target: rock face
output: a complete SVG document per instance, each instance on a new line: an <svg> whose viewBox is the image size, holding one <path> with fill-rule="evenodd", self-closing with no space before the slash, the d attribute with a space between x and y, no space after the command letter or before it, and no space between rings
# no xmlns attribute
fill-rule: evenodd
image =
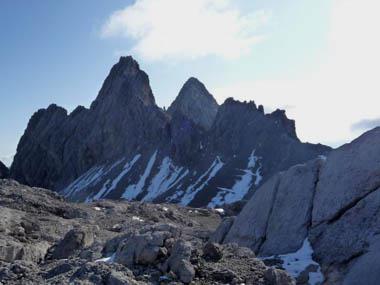
<svg viewBox="0 0 380 285"><path fill-rule="evenodd" d="M284 255L292 253L305 246L305 241L310 241L313 251L315 260L319 262L325 275L325 284L378 284L380 257L378 253L379 241L377 236L380 226L380 127L366 133L351 143L331 152L326 158L322 157L302 165L297 165L274 177L257 190L253 196L236 219L223 242L236 242L241 245L250 247L258 254L262 256Z"/></svg>
<svg viewBox="0 0 380 285"><path fill-rule="evenodd" d="M118 63L112 68L97 97L89 109L79 107L69 114L62 108L55 105L40 110L33 115L23 136L20 141L11 171L11 177L27 185L52 189L59 192L74 201L90 201L108 198L112 199L141 200L145 202L168 202L186 205L214 207L247 199L257 187L277 172L329 152L329 147L301 143L296 136L295 123L287 118L284 111L278 110L270 114L265 114L262 106L257 107L254 102L244 103L229 98L219 107L215 100L202 83L194 78L188 80L167 112L156 106L147 75L131 57L122 57Z"/></svg>
<svg viewBox="0 0 380 285"><path fill-rule="evenodd" d="M156 106L150 86L148 77L131 57L123 57L112 69L101 89L98 96L89 109L80 106L69 115L63 108L53 105L39 111L33 115L24 134L19 143L16 156L11 169L12 177L25 184L59 190L69 182L90 168L100 163L130 155L137 150L142 152L147 151L160 140L167 122L167 118L163 111Z"/></svg>
<svg viewBox="0 0 380 285"><path fill-rule="evenodd" d="M8 178L9 174L9 170L0 160L0 179Z"/></svg>
<svg viewBox="0 0 380 285"><path fill-rule="evenodd" d="M241 248L236 245L218 245L205 243L220 221L220 216L214 210L184 208L174 205L163 205L132 202L119 202L107 200L84 204L76 204L67 202L54 192L46 190L27 187L10 180L0 180L0 284L95 284L114 285L131 284L135 285L154 284L231 284L286 285L294 284L294 280L284 271L277 270L275 274L247 248ZM210 254L218 258L209 259Z"/></svg>
<svg viewBox="0 0 380 285"><path fill-rule="evenodd" d="M186 82L180 91L178 96L168 109L169 114L179 113L187 117L206 130L210 129L213 123L217 113L218 109L218 105L216 101L213 96L209 93L205 86L197 79L192 77Z"/></svg>

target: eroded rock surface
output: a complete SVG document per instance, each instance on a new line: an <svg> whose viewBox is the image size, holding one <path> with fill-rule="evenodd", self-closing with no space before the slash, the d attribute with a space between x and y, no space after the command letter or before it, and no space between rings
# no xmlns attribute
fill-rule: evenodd
<svg viewBox="0 0 380 285"><path fill-rule="evenodd" d="M247 284L272 285L278 284L278 278L267 272L270 268L256 258L251 250L233 245L220 245L207 243L210 235L220 223L221 217L217 211L182 207L171 205L158 205L135 202L119 202L106 200L85 204L74 204L66 201L54 192L38 188L31 188L10 180L0 180L0 269L0 284L87 284L112 285L131 284L135 285L152 284ZM288 276L284 284L293 284L291 278L282 271L278 276Z"/></svg>
<svg viewBox="0 0 380 285"><path fill-rule="evenodd" d="M240 245L250 247L259 255L265 257L271 256L272 263L278 254L283 259L290 259L298 251L302 257L302 249L309 253L313 250L313 259L321 264L322 270L325 276L325 284L378 284L378 265L380 261L378 236L380 225L380 127L366 133L351 143L331 152L327 157L321 157L302 165L297 165L277 175L263 185L253 196L236 219L223 242L236 242ZM309 249L308 240L312 244Z"/></svg>

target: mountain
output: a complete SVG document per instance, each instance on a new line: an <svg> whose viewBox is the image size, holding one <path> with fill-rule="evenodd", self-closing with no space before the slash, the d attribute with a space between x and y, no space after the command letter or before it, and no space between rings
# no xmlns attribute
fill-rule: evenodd
<svg viewBox="0 0 380 285"><path fill-rule="evenodd" d="M8 177L9 175L9 170L0 160L0 179L3 179Z"/></svg>
<svg viewBox="0 0 380 285"><path fill-rule="evenodd" d="M192 77L186 82L180 91L178 96L168 109L168 113L172 115L178 112L188 118L201 127L206 130L210 129L217 114L218 108L218 104L212 95L208 91L204 85L197 79Z"/></svg>
<svg viewBox="0 0 380 285"><path fill-rule="evenodd" d="M170 202L185 205L214 207L239 201L250 196L256 188L277 172L327 153L331 150L327 146L302 143L297 137L294 121L288 119L282 109L266 115L263 107L251 102L239 102L229 97L220 107L199 79L191 78L186 82L167 112L157 106L146 74L132 57L122 57L112 68L97 97L89 109L79 107L69 114L63 108L53 105L38 111L33 115L24 134L19 143L11 170L11 177L24 184L52 189L61 193L73 201L91 201L106 198L114 199L141 200L147 202Z"/></svg>
<svg viewBox="0 0 380 285"><path fill-rule="evenodd" d="M234 242L252 249L261 257L281 259L286 263L297 256L301 258L306 254L313 257L320 265L325 277L325 284L377 284L380 277L380 241L378 236L380 225L380 127L364 134L352 142L332 151L328 155L293 167L272 177L256 191L234 222L229 222L219 229L225 238L220 238L226 243ZM309 265L313 265L309 277L314 278L318 268L316 262L309 260L309 264L304 264L303 269L298 268L298 274Z"/></svg>

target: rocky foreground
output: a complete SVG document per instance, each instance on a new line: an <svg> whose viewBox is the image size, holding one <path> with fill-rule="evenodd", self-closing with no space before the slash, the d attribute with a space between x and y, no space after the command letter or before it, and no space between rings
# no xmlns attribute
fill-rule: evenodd
<svg viewBox="0 0 380 285"><path fill-rule="evenodd" d="M218 211L188 208L171 205L158 205L135 202L100 201L88 204L76 204L67 202L55 193L47 190L27 187L10 180L0 180L0 284L184 284L296 284L284 271L268 267L256 257L251 250L232 244L220 245L209 241L218 239L218 233L212 234L221 221L221 215Z"/></svg>

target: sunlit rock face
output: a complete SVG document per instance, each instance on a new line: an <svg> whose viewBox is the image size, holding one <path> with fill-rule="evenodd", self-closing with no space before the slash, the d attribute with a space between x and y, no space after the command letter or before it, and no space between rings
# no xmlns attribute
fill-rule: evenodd
<svg viewBox="0 0 380 285"><path fill-rule="evenodd" d="M352 142L332 151L325 157L320 157L301 165L294 166L289 169L274 176L259 188L234 221L224 239L225 243L235 242L242 246L248 246L263 258L282 254L284 260L288 260L291 255L305 247L305 241L310 244L314 259L320 263L326 284L378 284L380 262L378 233L380 225L380 128L376 128L364 134Z"/></svg>
<svg viewBox="0 0 380 285"><path fill-rule="evenodd" d="M123 57L112 68L97 97L88 109L80 106L70 113L55 104L38 111L33 115L23 136L20 141L11 171L11 177L25 184L52 189L60 192L70 199L76 201L91 201L105 198L177 203L187 205L215 207L219 205L228 204L249 198L256 188L277 172L329 152L329 147L302 143L296 136L295 123L287 118L284 111L279 110L266 115L262 106L258 106L253 102L240 102L230 98L219 106L213 97L198 79L190 78L184 85L167 112L157 106L146 74L132 57Z"/></svg>

